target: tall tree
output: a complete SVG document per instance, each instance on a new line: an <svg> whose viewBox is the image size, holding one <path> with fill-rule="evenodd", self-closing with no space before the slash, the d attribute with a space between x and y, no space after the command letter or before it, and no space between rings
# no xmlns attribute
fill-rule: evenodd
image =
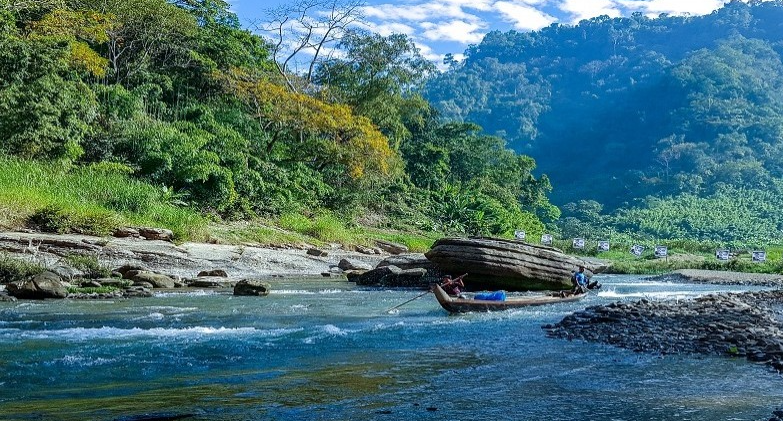
<svg viewBox="0 0 783 421"><path fill-rule="evenodd" d="M268 22L257 25L257 29L272 39L271 51L279 74L285 81L291 91L299 91L291 76L298 69L291 69L299 60L303 60L306 70L302 73L305 83L311 83L316 66L323 58L324 54L329 55L327 50L334 44L343 38L351 26L362 20L361 7L364 3L360 0L299 0L294 3L281 6L267 12L269 16Z"/></svg>
<svg viewBox="0 0 783 421"><path fill-rule="evenodd" d="M349 105L359 114L369 117L393 143L397 148L404 139L410 138L410 132L406 125L423 123L423 119L429 112L429 106L417 92L428 76L434 73L435 69L434 65L423 57L417 47L406 35L396 34L386 37L376 34L350 31L336 47L344 53L338 58L332 58L318 66L314 79L317 84L326 88L331 100Z"/></svg>

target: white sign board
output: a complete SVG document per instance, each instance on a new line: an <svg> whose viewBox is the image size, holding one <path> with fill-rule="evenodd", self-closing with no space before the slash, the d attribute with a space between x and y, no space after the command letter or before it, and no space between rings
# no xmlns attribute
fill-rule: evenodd
<svg viewBox="0 0 783 421"><path fill-rule="evenodd" d="M572 247L576 249L583 249L585 244L585 240L581 238L574 238L572 242Z"/></svg>
<svg viewBox="0 0 783 421"><path fill-rule="evenodd" d="M609 241L599 241L598 244L598 251L603 252L609 251L610 249Z"/></svg>
<svg viewBox="0 0 783 421"><path fill-rule="evenodd" d="M551 245L553 240L553 238L551 234L543 234L541 237L541 244L544 245Z"/></svg>
<svg viewBox="0 0 783 421"><path fill-rule="evenodd" d="M514 233L514 235L515 239L524 241L526 238L526 232L521 230L516 230Z"/></svg>
<svg viewBox="0 0 783 421"><path fill-rule="evenodd" d="M640 257L645 249L645 247L640 245L633 245L630 250L630 253L638 257L639 255Z"/></svg>
<svg viewBox="0 0 783 421"><path fill-rule="evenodd" d="M764 251L752 251L752 261L755 262L765 262L766 260L766 252Z"/></svg>
<svg viewBox="0 0 783 421"><path fill-rule="evenodd" d="M722 261L728 261L729 259L729 250L717 250L716 253L716 259Z"/></svg>
<svg viewBox="0 0 783 421"><path fill-rule="evenodd" d="M666 246L655 246L654 256L657 258L667 257L668 253L668 250Z"/></svg>

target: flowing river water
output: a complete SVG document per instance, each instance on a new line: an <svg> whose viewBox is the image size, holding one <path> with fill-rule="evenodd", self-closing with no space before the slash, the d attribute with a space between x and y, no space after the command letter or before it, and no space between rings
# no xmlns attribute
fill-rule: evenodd
<svg viewBox="0 0 783 421"><path fill-rule="evenodd" d="M600 276L603 287L581 301L495 313L448 315L430 293L389 313L388 309L419 295L421 291L359 288L344 281L289 280L276 282L269 297L235 297L226 292L163 293L151 298L108 301L61 301L0 303L0 420L135 420L183 416L193 420L406 420L759 420L769 418L773 409L783 403L783 377L743 359L640 354L606 345L546 338L541 326L587 306L640 298L674 300L720 291L745 291L750 287L653 283L631 276Z"/></svg>

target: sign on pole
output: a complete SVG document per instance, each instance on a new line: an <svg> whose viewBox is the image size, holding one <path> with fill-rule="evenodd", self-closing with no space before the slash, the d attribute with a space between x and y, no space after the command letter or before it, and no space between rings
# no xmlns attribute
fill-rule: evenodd
<svg viewBox="0 0 783 421"><path fill-rule="evenodd" d="M662 246L658 245L655 248L654 254L656 258L658 258L667 257L668 253L668 250L666 246Z"/></svg>
<svg viewBox="0 0 783 421"><path fill-rule="evenodd" d="M630 250L630 253L638 257L642 255L642 254L645 249L645 247L640 245L633 245Z"/></svg>
<svg viewBox="0 0 783 421"><path fill-rule="evenodd" d="M541 244L544 245L551 245L553 240L553 238L551 234L542 234L541 239Z"/></svg>
<svg viewBox="0 0 783 421"><path fill-rule="evenodd" d="M729 259L729 250L723 249L721 250L716 250L716 259L722 261L728 261Z"/></svg>
<svg viewBox="0 0 783 421"><path fill-rule="evenodd" d="M766 251L752 251L752 261L755 262L765 262L766 260Z"/></svg>
<svg viewBox="0 0 783 421"><path fill-rule="evenodd" d="M601 252L606 252L610 250L610 248L609 241L599 241L598 244L598 251Z"/></svg>
<svg viewBox="0 0 783 421"><path fill-rule="evenodd" d="M515 230L514 234L515 238L515 239L519 240L524 241L526 237L526 232L522 230Z"/></svg>
<svg viewBox="0 0 783 421"><path fill-rule="evenodd" d="M585 244L585 240L582 238L574 238L572 242L572 247L575 249L583 249Z"/></svg>

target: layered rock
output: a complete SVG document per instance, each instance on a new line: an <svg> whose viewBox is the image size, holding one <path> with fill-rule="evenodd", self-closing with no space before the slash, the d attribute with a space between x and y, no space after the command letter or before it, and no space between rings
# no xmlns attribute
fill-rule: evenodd
<svg viewBox="0 0 783 421"><path fill-rule="evenodd" d="M568 255L557 249L546 246L529 244L521 241L489 238L445 238L437 241L425 255L441 272L455 275L468 274L464 279L466 286L469 290L498 289L513 291L566 289L571 287L571 274L583 265L588 277L604 270L609 266L606 262L587 260Z"/></svg>

